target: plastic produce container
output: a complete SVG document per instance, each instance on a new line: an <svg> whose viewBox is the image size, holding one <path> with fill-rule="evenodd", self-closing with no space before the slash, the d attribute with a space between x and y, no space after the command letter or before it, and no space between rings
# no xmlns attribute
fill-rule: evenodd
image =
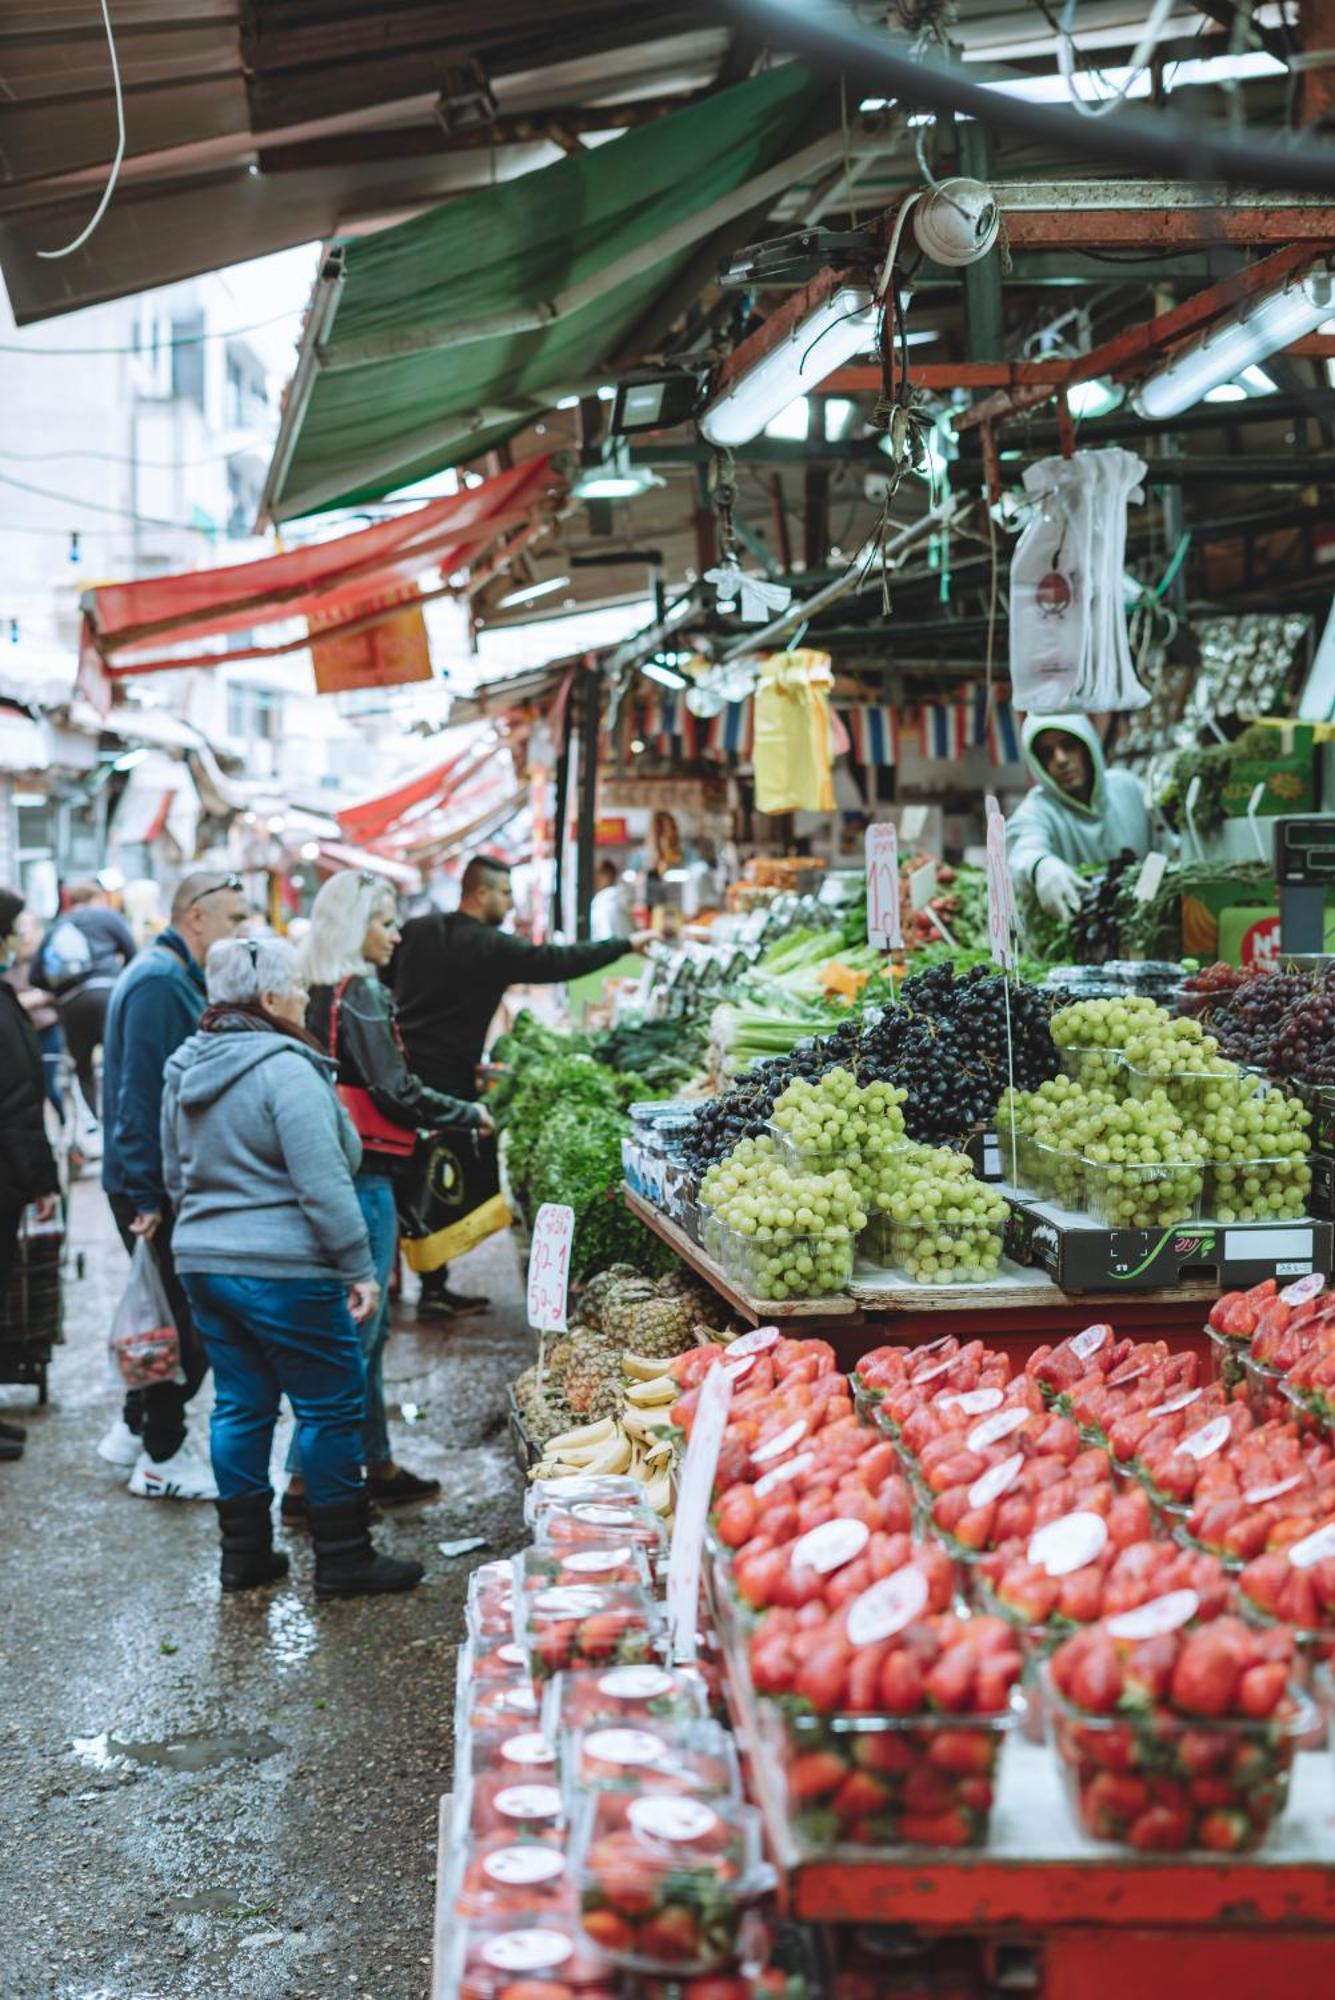
<svg viewBox="0 0 1335 2000"><path fill-rule="evenodd" d="M1011 1707L997 1716L794 1714L765 1699L759 1703L761 1726L783 1783L788 1821L808 1856L847 1847L860 1853L902 1846L962 1848L982 1845L987 1839L999 1763L1007 1735L1024 1717L1023 1697L1015 1697Z"/></svg>
<svg viewBox="0 0 1335 2000"><path fill-rule="evenodd" d="M526 1654L534 1680L543 1684L561 1671L642 1663L658 1658L664 1646L665 1620L663 1608L644 1586L585 1583L531 1591L517 1598L517 1637Z"/></svg>
<svg viewBox="0 0 1335 2000"><path fill-rule="evenodd" d="M1209 1095L1225 1085L1234 1090L1244 1080L1251 1084L1253 1091L1261 1087L1262 1077L1231 1067L1224 1073L1186 1068L1165 1072L1147 1071L1126 1062L1121 1079L1122 1086L1131 1098L1147 1099L1156 1091L1162 1091L1175 1109L1188 1114L1206 1109Z"/></svg>
<svg viewBox="0 0 1335 2000"><path fill-rule="evenodd" d="M1004 1225L923 1225L897 1222L882 1212L871 1217L859 1240L863 1255L883 1269L901 1272L916 1285L944 1285L988 1281L997 1275L1004 1247Z"/></svg>
<svg viewBox="0 0 1335 2000"><path fill-rule="evenodd" d="M1120 1084L1125 1066L1124 1052L1119 1048L1092 1048L1068 1047L1058 1051L1063 1072L1087 1088L1097 1087L1114 1088ZM1091 997L1081 994L1078 998Z"/></svg>
<svg viewBox="0 0 1335 2000"><path fill-rule="evenodd" d="M1094 1162L1085 1161L1086 1209L1095 1220L1111 1228L1147 1228L1194 1220L1199 1216L1204 1177L1203 1166L1193 1163Z"/></svg>
<svg viewBox="0 0 1335 2000"><path fill-rule="evenodd" d="M666 1549L667 1536L663 1523L649 1505L642 1486L635 1480L633 1493L589 1497L580 1486L565 1498L551 1497L533 1523L536 1547L545 1551L559 1551L565 1558L582 1551L619 1549L628 1545L642 1550L652 1564Z"/></svg>
<svg viewBox="0 0 1335 2000"><path fill-rule="evenodd" d="M484 1641L499 1641L513 1636L514 1576L510 1562L501 1560L485 1563L472 1572L469 1578L466 1605L466 1629L471 1638Z"/></svg>
<svg viewBox="0 0 1335 2000"><path fill-rule="evenodd" d="M1028 1167L1031 1182L1040 1197L1064 1209L1079 1212L1085 1205L1087 1163L1078 1152L1031 1138L1026 1142L1023 1157Z"/></svg>
<svg viewBox="0 0 1335 2000"><path fill-rule="evenodd" d="M454 1927L444 1987L454 2000L531 2000L540 1993L547 2000L568 1995L580 1996L580 2000L614 2000L618 1990L617 1972L585 1936L574 1916L555 1911L541 1910L463 1922Z"/></svg>
<svg viewBox="0 0 1335 2000"><path fill-rule="evenodd" d="M652 1580L644 1547L630 1540L618 1544L610 1537L606 1543L580 1544L571 1547L535 1546L522 1551L512 1559L514 1591L529 1594L557 1587L594 1585L650 1588Z"/></svg>
<svg viewBox="0 0 1335 2000"><path fill-rule="evenodd" d="M456 1790L456 1838L462 1843L499 1836L516 1839L562 1834L565 1824L565 1803L552 1763L520 1762L525 1740L520 1737L521 1752L473 1771L469 1779Z"/></svg>
<svg viewBox="0 0 1335 2000"><path fill-rule="evenodd" d="M572 1732L604 1726L671 1731L675 1726L707 1719L711 1707L705 1678L699 1673L652 1663L614 1667L602 1670L561 1673L546 1686L542 1708L542 1726L555 1742Z"/></svg>
<svg viewBox="0 0 1335 2000"><path fill-rule="evenodd" d="M573 1474L553 1479L540 1479L531 1484L525 1493L524 1520L526 1525L535 1528L549 1511L564 1511L577 1502L643 1504L642 1482L630 1475L596 1474Z"/></svg>
<svg viewBox="0 0 1335 2000"><path fill-rule="evenodd" d="M529 1918L536 1913L559 1913L564 1919L574 1915L576 1907L573 1881L566 1854L566 1836L549 1835L520 1838L502 1832L475 1843L458 1861L452 1905L457 1916L473 1920L503 1917L510 1921Z"/></svg>
<svg viewBox="0 0 1335 2000"><path fill-rule="evenodd" d="M1092 1837L1143 1851L1248 1851L1259 1846L1286 1807L1295 1750L1316 1719L1313 1703L1293 1689L1285 1712L1262 1720L1210 1719L1155 1712L1101 1716L1075 1709L1053 1686L1050 1673L1045 1676L1045 1697L1051 1735L1071 1810L1081 1827Z"/></svg>
<svg viewBox="0 0 1335 2000"><path fill-rule="evenodd" d="M1201 1212L1206 1219L1225 1223L1240 1223L1271 1219L1298 1219L1305 1216L1312 1178L1310 1165L1305 1155L1255 1160L1242 1163L1209 1163L1206 1167Z"/></svg>
<svg viewBox="0 0 1335 2000"><path fill-rule="evenodd" d="M822 1149L803 1147L784 1129L770 1120L766 1129L780 1161L793 1172L817 1174L831 1173L841 1168L856 1180L861 1178L865 1170L861 1152L849 1147Z"/></svg>
<svg viewBox="0 0 1335 2000"><path fill-rule="evenodd" d="M595 1789L582 1802L572 1831L571 1864L583 1932L619 1969L687 1975L710 1971L734 1956L747 1905L768 1886L770 1877L761 1860L758 1822L754 1809L722 1799L647 1796L630 1799Z"/></svg>
<svg viewBox="0 0 1335 2000"><path fill-rule="evenodd" d="M636 1795L738 1800L741 1792L737 1753L732 1735L715 1722L706 1721L641 1728L600 1724L562 1738L562 1781L564 1793L572 1805L590 1789L619 1793L627 1801Z"/></svg>
<svg viewBox="0 0 1335 2000"><path fill-rule="evenodd" d="M836 1240L794 1235L785 1241L771 1233L768 1240L734 1231L710 1214L703 1229L703 1245L733 1283L751 1297L771 1302L832 1295L844 1290L852 1278L855 1241L850 1233Z"/></svg>

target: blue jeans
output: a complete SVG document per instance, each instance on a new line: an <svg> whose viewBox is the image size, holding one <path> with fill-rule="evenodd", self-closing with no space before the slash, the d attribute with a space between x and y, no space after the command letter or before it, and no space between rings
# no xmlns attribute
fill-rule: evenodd
<svg viewBox="0 0 1335 2000"><path fill-rule="evenodd" d="M390 1461L391 1455L383 1382L383 1356L390 1330L389 1280L398 1243L398 1218L392 1182L387 1175L368 1170L356 1175L354 1185L368 1233L370 1251L381 1293L379 1309L357 1329L366 1370L366 1394L364 1452L366 1465L373 1467ZM290 1475L303 1471L299 1436L294 1434L285 1466Z"/></svg>
<svg viewBox="0 0 1335 2000"><path fill-rule="evenodd" d="M183 1272L182 1281L214 1371L215 1399L211 1429L211 1457L221 1499L269 1493L272 1441L282 1395L286 1394L295 1414L303 1468L312 1506L337 1505L363 1492L362 1451L366 1377L358 1334L347 1307L346 1286L334 1279L281 1280Z"/></svg>

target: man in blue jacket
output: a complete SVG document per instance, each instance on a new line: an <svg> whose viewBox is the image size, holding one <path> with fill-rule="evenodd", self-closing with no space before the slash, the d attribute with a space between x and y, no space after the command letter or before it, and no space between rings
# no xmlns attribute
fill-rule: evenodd
<svg viewBox="0 0 1335 2000"><path fill-rule="evenodd" d="M164 1383L127 1394L123 1415L98 1444L99 1455L109 1463L130 1467L129 1491L140 1497L215 1499L211 1470L186 1449L186 1407L207 1373L207 1360L171 1255L172 1210L165 1189L160 1132L163 1073L167 1060L197 1027L207 1001L203 967L212 943L237 934L249 913L243 884L237 875L209 869L185 876L174 894L170 926L124 972L113 991L104 1031L102 1086L103 1142L102 1183L127 1250L140 1238L151 1242L180 1335L182 1382Z"/></svg>

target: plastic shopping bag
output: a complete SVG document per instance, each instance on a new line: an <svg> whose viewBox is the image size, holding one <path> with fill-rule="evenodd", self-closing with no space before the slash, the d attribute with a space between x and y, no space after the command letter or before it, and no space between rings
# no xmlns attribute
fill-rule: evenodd
<svg viewBox="0 0 1335 2000"><path fill-rule="evenodd" d="M1077 706L1089 655L1091 628L1091 537L1089 473L1077 458L1070 461L1054 456L1027 469L1023 482L1035 505L1014 551L1010 585L1010 667L1014 704L1027 713L1062 713Z"/></svg>
<svg viewBox="0 0 1335 2000"><path fill-rule="evenodd" d="M834 809L831 761L829 694L832 678L829 656L810 648L770 656L763 666L754 702L755 736L753 752L756 810L769 815L801 810L823 813Z"/></svg>
<svg viewBox="0 0 1335 2000"><path fill-rule="evenodd" d="M180 1367L179 1335L158 1266L147 1240L136 1241L126 1287L113 1319L109 1339L109 1353L126 1388L141 1389L168 1382L185 1380Z"/></svg>

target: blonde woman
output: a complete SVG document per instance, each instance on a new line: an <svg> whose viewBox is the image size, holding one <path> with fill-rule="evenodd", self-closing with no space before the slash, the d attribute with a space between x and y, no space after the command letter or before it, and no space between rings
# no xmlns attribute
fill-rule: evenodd
<svg viewBox="0 0 1335 2000"><path fill-rule="evenodd" d="M433 1090L410 1070L399 1037L391 994L379 976L392 959L400 934L395 894L384 879L364 870L332 876L316 897L300 958L310 994L306 1025L314 1040L336 1061L339 1093L362 1141L363 1162L355 1183L382 1295L378 1310L360 1327L367 1372L366 1447L369 1496L385 1506L427 1499L439 1492L439 1481L420 1477L395 1463L391 1452L383 1386L383 1353L390 1329L387 1287L397 1250L398 1226L393 1177L396 1166L413 1153L418 1131L457 1127L490 1131L490 1121L482 1107ZM284 1520L299 1520L306 1512L305 1488L294 1447L282 1509Z"/></svg>

